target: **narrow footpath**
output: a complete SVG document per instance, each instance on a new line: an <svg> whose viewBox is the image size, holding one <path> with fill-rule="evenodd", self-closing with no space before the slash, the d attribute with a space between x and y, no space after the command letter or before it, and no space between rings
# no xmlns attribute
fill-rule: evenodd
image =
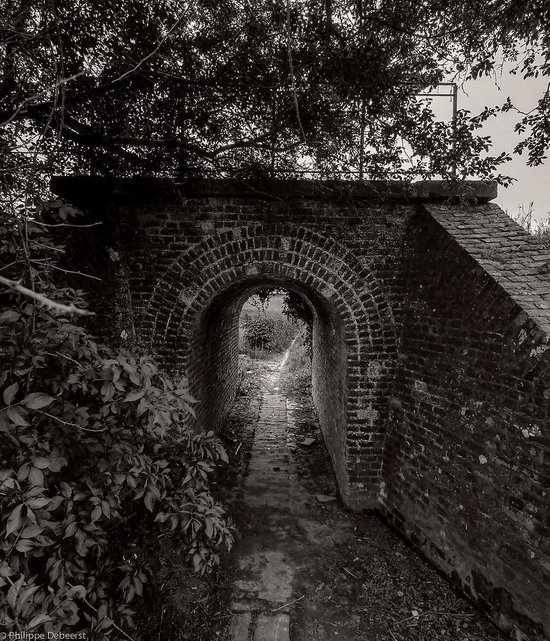
<svg viewBox="0 0 550 641"><path fill-rule="evenodd" d="M439 575L376 516L345 513L339 501L328 458L309 395L285 392L288 352L283 359L254 362L254 374L260 382L262 393L247 473L242 486L240 540L234 552L236 556L229 621L225 638L235 641L325 641L330 639L372 641L439 641L500 641L504 638L496 628L453 590Z"/></svg>
<svg viewBox="0 0 550 641"><path fill-rule="evenodd" d="M249 515L249 521L240 552L239 571L235 581L235 599L231 607L234 612L231 622L231 638L235 641L247 641L252 630L254 641L287 641L289 637L289 614L294 580L299 554L303 554L303 540L296 537L295 527L297 518L305 512L305 497L300 493L296 483L297 473L295 465L291 460L287 439L289 414L286 397L278 391L285 359L276 369L273 363L266 362L267 375L263 381L263 394L247 477L245 481L243 500Z"/></svg>

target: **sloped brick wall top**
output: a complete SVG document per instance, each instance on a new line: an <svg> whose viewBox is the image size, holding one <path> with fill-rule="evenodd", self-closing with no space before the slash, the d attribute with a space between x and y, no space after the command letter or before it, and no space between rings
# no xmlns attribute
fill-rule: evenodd
<svg viewBox="0 0 550 641"><path fill-rule="evenodd" d="M534 236L529 234L509 217L504 215L499 207L491 204L480 207L462 207L447 205L425 204L426 209L431 215L476 261L518 304L530 317L544 333L550 334L550 248Z"/></svg>

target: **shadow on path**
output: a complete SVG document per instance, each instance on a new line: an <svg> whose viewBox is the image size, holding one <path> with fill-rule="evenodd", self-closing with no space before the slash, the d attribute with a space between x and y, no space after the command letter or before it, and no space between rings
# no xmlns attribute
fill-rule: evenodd
<svg viewBox="0 0 550 641"><path fill-rule="evenodd" d="M502 641L505 637L468 602L456 594L447 582L411 548L390 530L378 516L346 513L339 502L328 456L323 443L308 390L293 387L287 352L284 359L256 361L250 366L247 375L255 378L261 390L258 409L248 429L254 431L247 473L244 477L238 502L241 538L234 552L235 568L227 638L233 641L322 641L330 639L372 641ZM292 350L302 349L293 343Z"/></svg>

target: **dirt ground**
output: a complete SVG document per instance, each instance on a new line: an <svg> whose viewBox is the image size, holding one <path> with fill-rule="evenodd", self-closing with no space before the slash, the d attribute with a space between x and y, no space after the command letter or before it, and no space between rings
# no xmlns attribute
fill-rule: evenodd
<svg viewBox="0 0 550 641"><path fill-rule="evenodd" d="M200 580L172 561L163 568L165 601L159 603L166 615L151 628L151 637L167 641L200 640L246 641L253 638L261 616L286 616L291 641L327 640L331 639L373 641L502 641L506 638L464 598L376 514L351 514L341 506L328 455L318 426L298 342L281 367L282 357L257 362L246 359L240 391L231 415L221 435L232 463L218 480L218 492L228 504L239 531L237 544L215 577ZM270 418L272 410L285 417L286 434L275 443L277 418ZM266 429L262 424L268 422L267 446L257 446ZM235 630L236 617L245 623L244 629ZM291 508L285 509L286 495L290 496Z"/></svg>

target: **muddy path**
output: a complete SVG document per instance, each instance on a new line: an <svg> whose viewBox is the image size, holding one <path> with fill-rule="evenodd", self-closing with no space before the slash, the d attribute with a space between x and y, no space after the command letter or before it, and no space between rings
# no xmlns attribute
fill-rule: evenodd
<svg viewBox="0 0 550 641"><path fill-rule="evenodd" d="M503 640L504 636L468 602L457 594L445 580L376 515L347 513L339 502L336 486L303 374L292 370L299 345L293 345L290 352L279 358L249 363L241 394L229 423L240 424L239 464L233 472L239 477L231 500L240 535L228 566L227 613L222 620L228 624L216 632L216 638L234 641L302 641L317 640L406 641L427 640L480 641Z"/></svg>

